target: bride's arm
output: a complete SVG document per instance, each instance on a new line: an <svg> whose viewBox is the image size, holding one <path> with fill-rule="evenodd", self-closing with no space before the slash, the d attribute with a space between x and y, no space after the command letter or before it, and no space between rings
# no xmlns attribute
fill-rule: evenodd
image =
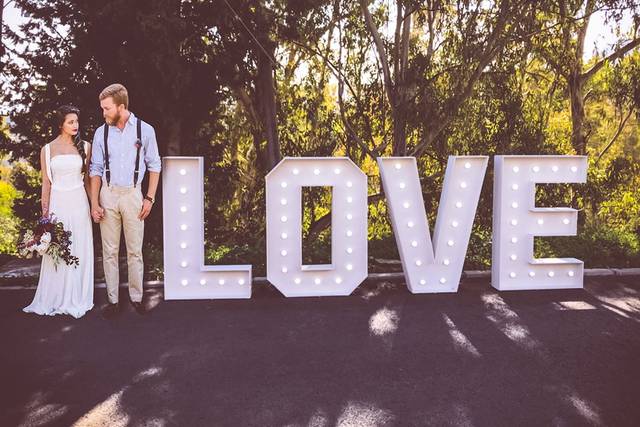
<svg viewBox="0 0 640 427"><path fill-rule="evenodd" d="M41 170L42 183L41 188L41 199L42 217L45 217L49 215L51 184L47 174L47 169L45 152L45 148L43 147L40 154Z"/></svg>
<svg viewBox="0 0 640 427"><path fill-rule="evenodd" d="M91 181L89 175L89 171L91 158L91 154L92 148L91 144L87 142L86 145L86 160L84 178L84 182L85 190L90 201L91 198Z"/></svg>

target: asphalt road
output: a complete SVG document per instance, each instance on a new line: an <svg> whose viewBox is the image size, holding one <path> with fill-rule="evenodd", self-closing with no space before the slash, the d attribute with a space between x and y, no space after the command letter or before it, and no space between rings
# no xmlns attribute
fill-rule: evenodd
<svg viewBox="0 0 640 427"><path fill-rule="evenodd" d="M160 288L148 290L145 295L150 311L143 317L129 307L113 320L102 319L99 308L106 302L104 289L97 289L96 308L79 321L67 316L45 317L20 312L31 300L34 290L0 290L0 426L142 426L423 426L427 425L502 426L640 425L640 279L588 279L584 290L511 292L497 293L484 281L465 281L456 295L411 295L403 285L377 284L362 286L350 297L286 299L270 288L254 288L253 299L233 301L163 301Z"/></svg>

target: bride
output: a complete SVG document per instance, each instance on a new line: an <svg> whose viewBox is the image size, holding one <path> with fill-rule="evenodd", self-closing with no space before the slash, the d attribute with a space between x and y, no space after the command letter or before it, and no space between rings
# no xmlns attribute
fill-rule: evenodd
<svg viewBox="0 0 640 427"><path fill-rule="evenodd" d="M79 258L79 266L69 265L62 262L55 266L53 258L47 254L43 256L37 290L32 303L22 311L45 315L68 314L76 318L81 317L93 307L94 269L92 226L87 194L91 191L88 175L88 161L91 157L91 145L79 138L79 110L74 107L64 105L55 112L60 135L41 149L42 196L41 201L43 218L52 213L64 226L65 230L71 230L71 254Z"/></svg>

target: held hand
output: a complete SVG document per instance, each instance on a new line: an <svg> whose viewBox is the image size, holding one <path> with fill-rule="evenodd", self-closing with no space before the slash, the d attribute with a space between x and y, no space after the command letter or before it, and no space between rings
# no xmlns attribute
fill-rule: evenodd
<svg viewBox="0 0 640 427"><path fill-rule="evenodd" d="M138 219L143 220L149 215L152 207L152 203L148 200L144 199L143 202L141 210L138 216Z"/></svg>
<svg viewBox="0 0 640 427"><path fill-rule="evenodd" d="M97 205L96 206L92 206L91 213L92 218L95 223L99 223L104 217L104 210L101 206Z"/></svg>

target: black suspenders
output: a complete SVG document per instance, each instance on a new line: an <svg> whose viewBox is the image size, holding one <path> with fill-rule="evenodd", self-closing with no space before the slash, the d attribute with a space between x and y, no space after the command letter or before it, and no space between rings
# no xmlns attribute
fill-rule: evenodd
<svg viewBox="0 0 640 427"><path fill-rule="evenodd" d="M134 175L134 188L136 187L139 174L139 170L140 150L142 146L141 132L141 128L142 120L136 117L137 124L136 125L137 130L136 151L136 155ZM105 170L107 185L111 184L110 183L110 167L108 145L108 137L109 125L105 123L104 128L104 148L105 166Z"/></svg>
<svg viewBox="0 0 640 427"><path fill-rule="evenodd" d="M137 132L136 151L136 155L134 175L134 188L136 187L138 179L139 173L140 150L142 146L141 133L141 126L142 120L136 117L137 121Z"/></svg>
<svg viewBox="0 0 640 427"><path fill-rule="evenodd" d="M109 160L108 143L108 136L109 126L106 122L104 125L104 147L105 167L105 171L107 183L108 187L110 183L110 164Z"/></svg>

